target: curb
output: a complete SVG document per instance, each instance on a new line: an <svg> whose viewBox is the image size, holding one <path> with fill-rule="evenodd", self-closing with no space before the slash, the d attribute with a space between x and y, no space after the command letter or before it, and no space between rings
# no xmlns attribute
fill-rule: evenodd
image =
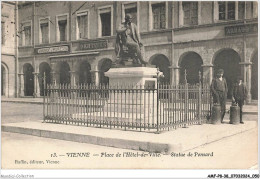
<svg viewBox="0 0 260 179"><path fill-rule="evenodd" d="M5 100L1 100L1 102L10 103L14 103L27 104L43 104L43 102L29 101L13 101Z"/></svg>
<svg viewBox="0 0 260 179"><path fill-rule="evenodd" d="M166 154L173 150L176 151L181 151L181 145L171 145L163 143L158 143L142 141L129 140L112 138L99 137L90 135L74 134L75 133L60 132L47 130L35 129L21 127L7 126L2 126L1 128L3 132L8 132L17 133L41 137L56 139L76 142L83 143L87 143L97 145L127 149L143 151Z"/></svg>
<svg viewBox="0 0 260 179"><path fill-rule="evenodd" d="M195 143L191 142L190 144L187 140L180 141L172 140L168 140L163 142L144 139L140 136L140 139L144 140L123 138L117 137L124 134L123 133L116 136L108 137L105 135L95 135L94 133L90 134L80 133L73 133L65 131L59 131L51 130L48 128L31 128L23 126L14 126L6 124L1 126L3 132L9 132L35 136L40 137L55 139L76 142L83 143L87 143L97 145L126 149L143 151L159 153L166 154L173 152L183 152L191 150L199 147L205 145L230 137L252 130L257 129L257 126L252 126L251 124L248 128L244 128L234 131L226 131L220 134L216 132L206 135L199 137L200 139Z"/></svg>

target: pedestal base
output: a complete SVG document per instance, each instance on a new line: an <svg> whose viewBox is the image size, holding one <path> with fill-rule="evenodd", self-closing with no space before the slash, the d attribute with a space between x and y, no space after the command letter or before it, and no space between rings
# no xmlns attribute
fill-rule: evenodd
<svg viewBox="0 0 260 179"><path fill-rule="evenodd" d="M156 87L157 81L156 74L157 76L157 70L156 68L148 67L130 67L126 68L112 68L107 72L105 72L105 76L109 77L109 86L114 86L125 87L129 89L134 89L138 87L139 86L143 86L143 88L146 84L146 87L151 86L149 85Z"/></svg>

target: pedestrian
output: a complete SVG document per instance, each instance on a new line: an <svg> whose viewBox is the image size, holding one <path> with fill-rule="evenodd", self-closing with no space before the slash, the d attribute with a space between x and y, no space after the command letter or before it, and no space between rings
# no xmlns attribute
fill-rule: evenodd
<svg viewBox="0 0 260 179"><path fill-rule="evenodd" d="M243 82L242 78L240 77L238 77L235 84L234 85L232 91L232 101L236 103L237 103L240 108L240 123L243 124L244 124L242 117L242 111L244 103L244 102L247 98L247 89Z"/></svg>
<svg viewBox="0 0 260 179"><path fill-rule="evenodd" d="M224 72L224 70L223 69L219 69L217 72L216 76L212 81L211 87L211 91L213 95L213 102L219 104L221 107L221 123L223 123L224 115L225 117L226 103L228 89L226 81L224 77L223 78Z"/></svg>

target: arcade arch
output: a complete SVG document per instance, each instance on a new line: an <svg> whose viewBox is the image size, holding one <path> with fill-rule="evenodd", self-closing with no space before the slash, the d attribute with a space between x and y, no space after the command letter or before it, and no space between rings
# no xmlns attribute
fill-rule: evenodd
<svg viewBox="0 0 260 179"><path fill-rule="evenodd" d="M194 52L188 52L184 54L183 54L179 61L180 71L180 83L184 83L185 79L185 71L186 69L186 73L187 83L192 84L200 83L199 82L199 72L201 72L201 76L203 76L203 72L202 67L203 61L200 55Z"/></svg>
<svg viewBox="0 0 260 179"><path fill-rule="evenodd" d="M218 69L223 69L224 71L224 77L226 78L228 89L228 97L230 100L232 93L231 95L232 90L231 90L233 85L236 80L236 78L242 74L241 71L240 65L239 64L241 61L241 59L239 55L235 50L231 49L222 49L216 53L214 60L213 58L214 70L215 74Z"/></svg>
<svg viewBox="0 0 260 179"><path fill-rule="evenodd" d="M51 76L50 71L51 73L51 69L49 64L45 62L42 62L39 66L39 80L40 92L40 96L43 96L44 94L44 73L45 75L45 85L50 84L51 82Z"/></svg>
<svg viewBox="0 0 260 179"><path fill-rule="evenodd" d="M33 96L34 90L34 73L33 75L34 70L32 65L28 63L27 63L23 65L24 82L24 96Z"/></svg>
<svg viewBox="0 0 260 179"><path fill-rule="evenodd" d="M6 65L2 63L1 66L1 96L7 96L7 92L8 80L8 69Z"/></svg>
<svg viewBox="0 0 260 179"><path fill-rule="evenodd" d="M104 73L108 71L111 68L112 64L112 60L111 60L107 58L103 59L100 61L98 67L99 65L100 77L100 84L105 85L109 84L109 78L104 75Z"/></svg>
<svg viewBox="0 0 260 179"><path fill-rule="evenodd" d="M163 71L164 78L160 78L160 82L165 83L170 83L170 63L168 58L164 55L160 54L155 54L157 55L154 55L150 58L149 63L156 66L156 68L157 66L162 73Z"/></svg>
<svg viewBox="0 0 260 179"><path fill-rule="evenodd" d="M86 61L84 61L80 63L79 70L78 69L79 75L79 84L90 84L92 82L91 75L91 71L90 73L91 67L91 65Z"/></svg>
<svg viewBox="0 0 260 179"><path fill-rule="evenodd" d="M60 65L60 71L59 69L60 75L60 84L70 84L71 81L70 68L69 64L66 62L61 62Z"/></svg>

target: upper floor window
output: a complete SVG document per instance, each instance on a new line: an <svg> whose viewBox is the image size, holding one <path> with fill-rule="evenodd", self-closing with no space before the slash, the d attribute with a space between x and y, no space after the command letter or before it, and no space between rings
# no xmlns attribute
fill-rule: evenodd
<svg viewBox="0 0 260 179"><path fill-rule="evenodd" d="M1 44L4 45L5 43L5 23L3 22L1 22Z"/></svg>
<svg viewBox="0 0 260 179"><path fill-rule="evenodd" d="M26 22L22 23L22 27L21 40L22 41L21 45L24 46L30 46L32 42L31 40L32 38L31 39L32 34L31 27L31 21Z"/></svg>
<svg viewBox="0 0 260 179"><path fill-rule="evenodd" d="M156 4L152 4L152 8L153 20L153 29L165 29L166 27L166 4L164 3L158 3Z"/></svg>
<svg viewBox="0 0 260 179"><path fill-rule="evenodd" d="M65 15L60 15L62 16L57 16L56 19L57 25L56 23L57 30L57 34L56 38L58 42L61 41L67 41L68 36L67 23L67 17L69 16Z"/></svg>
<svg viewBox="0 0 260 179"><path fill-rule="evenodd" d="M218 2L219 8L219 20L234 20L235 18L235 3L234 1L232 2Z"/></svg>
<svg viewBox="0 0 260 179"><path fill-rule="evenodd" d="M112 26L113 22L112 11L113 11L112 6L106 6L108 7L103 7L99 8L98 13L98 17L99 15L98 19L99 23L98 30L98 34L99 38L101 36L111 36L112 34L113 28L113 24Z"/></svg>
<svg viewBox="0 0 260 179"><path fill-rule="evenodd" d="M183 24L186 25L197 25L198 23L198 2L182 2L184 17L183 15L184 20Z"/></svg>
<svg viewBox="0 0 260 179"><path fill-rule="evenodd" d="M46 19L40 19L40 31L39 36L40 36L39 40L40 44L50 43L49 42L50 35L49 32L49 18L44 18Z"/></svg>
<svg viewBox="0 0 260 179"><path fill-rule="evenodd" d="M89 36L89 31L88 29L89 27L88 22L89 24L88 15L88 11L80 11L82 12L78 12L77 15L77 39L88 38Z"/></svg>
<svg viewBox="0 0 260 179"><path fill-rule="evenodd" d="M238 19L245 19L245 1L239 1L238 4Z"/></svg>

